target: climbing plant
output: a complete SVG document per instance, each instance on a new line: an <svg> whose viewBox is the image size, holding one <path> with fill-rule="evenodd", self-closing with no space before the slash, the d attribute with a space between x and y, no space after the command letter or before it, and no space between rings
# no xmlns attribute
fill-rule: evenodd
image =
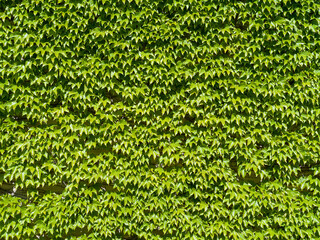
<svg viewBox="0 0 320 240"><path fill-rule="evenodd" d="M310 0L215 0L1 0L0 5L0 239L247 239L320 239L320 155L320 27L320 2Z"/></svg>

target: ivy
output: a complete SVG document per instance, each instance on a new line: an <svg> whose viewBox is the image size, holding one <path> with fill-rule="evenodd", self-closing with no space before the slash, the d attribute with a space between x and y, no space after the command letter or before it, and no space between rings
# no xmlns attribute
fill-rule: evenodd
<svg viewBox="0 0 320 240"><path fill-rule="evenodd" d="M320 5L317 1L277 0L250 1L156 0L93 0L78 1L46 0L6 0L0 2L0 239L9 239L320 239L320 181L320 137L320 60Z"/></svg>

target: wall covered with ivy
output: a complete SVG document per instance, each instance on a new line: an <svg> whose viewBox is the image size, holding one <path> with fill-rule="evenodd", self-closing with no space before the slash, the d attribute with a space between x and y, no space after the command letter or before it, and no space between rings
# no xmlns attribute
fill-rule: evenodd
<svg viewBox="0 0 320 240"><path fill-rule="evenodd" d="M1 0L0 5L0 239L260 239L320 239L320 136L320 2L315 0L116 0Z"/></svg>

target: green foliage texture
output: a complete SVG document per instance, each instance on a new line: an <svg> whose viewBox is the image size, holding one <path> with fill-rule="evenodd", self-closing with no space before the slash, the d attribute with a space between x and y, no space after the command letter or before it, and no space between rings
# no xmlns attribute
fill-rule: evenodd
<svg viewBox="0 0 320 240"><path fill-rule="evenodd" d="M320 4L318 0L180 0L0 0L0 239L247 239L320 239L320 141L319 137L320 119Z"/></svg>

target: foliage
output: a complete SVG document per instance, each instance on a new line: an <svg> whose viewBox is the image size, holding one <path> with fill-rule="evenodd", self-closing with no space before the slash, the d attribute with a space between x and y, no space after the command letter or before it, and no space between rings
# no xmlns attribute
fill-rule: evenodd
<svg viewBox="0 0 320 240"><path fill-rule="evenodd" d="M320 115L320 47L320 1L302 0L265 0L259 1L207 0L84 0L2 0L0 7L0 239L320 239L319 139Z"/></svg>

